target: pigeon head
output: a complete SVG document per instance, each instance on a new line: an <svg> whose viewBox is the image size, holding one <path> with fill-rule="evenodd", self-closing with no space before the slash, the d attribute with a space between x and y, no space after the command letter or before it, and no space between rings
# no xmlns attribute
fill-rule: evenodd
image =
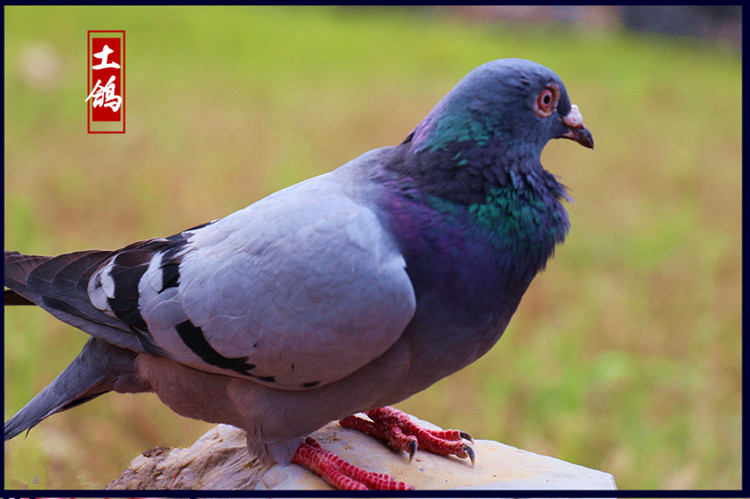
<svg viewBox="0 0 750 499"><path fill-rule="evenodd" d="M403 144L411 154L405 154L402 172L409 175L429 191L438 191L457 201L464 194L473 199L471 194L486 195L491 188L506 183L511 172L520 170L541 169L540 159L542 150L551 139L566 138L593 149L593 139L577 107L571 103L564 84L554 72L535 62L519 59L501 59L481 65L464 77L430 112L408 137ZM456 191L453 195L446 191Z"/></svg>
<svg viewBox="0 0 750 499"><path fill-rule="evenodd" d="M538 63L521 59L501 59L479 66L462 79L436 106L415 131L414 142L418 150L448 149L462 142L468 142L480 147L518 147L533 150L539 154L549 140L557 138L568 138L593 149L593 138L585 126L577 106L571 104L564 84L555 73Z"/></svg>

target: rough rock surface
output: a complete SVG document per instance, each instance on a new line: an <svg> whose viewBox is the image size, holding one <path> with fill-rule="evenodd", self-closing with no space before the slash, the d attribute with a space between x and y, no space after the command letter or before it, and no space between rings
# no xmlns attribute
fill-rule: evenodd
<svg viewBox="0 0 750 499"><path fill-rule="evenodd" d="M473 445L476 455L476 464L473 468L468 460L439 456L419 450L410 465L406 453L393 451L386 444L353 430L342 428L336 423L331 423L312 435L323 447L336 453L349 462L372 471L389 473L393 478L412 484L416 489L588 489L611 490L616 488L612 475L487 440L476 440ZM267 490L296 489L331 490L330 486L314 474L296 465L266 467L246 453L244 432L231 426L222 424L213 428L187 449L155 449L135 458L123 475L109 485L109 489ZM420 421L424 425L437 428L429 423Z"/></svg>

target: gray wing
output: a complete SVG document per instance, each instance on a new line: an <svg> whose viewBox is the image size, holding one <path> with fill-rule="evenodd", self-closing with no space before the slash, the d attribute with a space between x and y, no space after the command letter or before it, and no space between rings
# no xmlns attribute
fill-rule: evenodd
<svg viewBox="0 0 750 499"><path fill-rule="evenodd" d="M142 268L137 285L138 312L147 327L150 341L170 358L197 369L246 377L276 388L301 389L319 386L341 379L384 353L400 336L413 316L417 301L405 268L405 260L372 208L351 196L337 171L289 187L227 217L168 239L173 241L150 255L148 263L139 259ZM93 304L107 315L117 315L109 309L118 288L115 259L98 270L89 283L88 293Z"/></svg>

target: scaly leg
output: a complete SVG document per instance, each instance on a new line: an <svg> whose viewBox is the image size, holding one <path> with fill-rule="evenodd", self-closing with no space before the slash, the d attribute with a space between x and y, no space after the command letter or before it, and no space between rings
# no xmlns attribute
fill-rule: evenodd
<svg viewBox="0 0 750 499"><path fill-rule="evenodd" d="M318 475L335 488L343 490L408 490L414 488L407 484L396 481L386 474L370 472L357 467L345 461L333 453L325 450L311 437L307 437L297 450L292 461L293 462L309 469Z"/></svg>
<svg viewBox="0 0 750 499"><path fill-rule="evenodd" d="M460 458L469 458L474 466L475 458L473 450L463 439L473 442L472 438L468 433L455 430L432 430L421 427L413 422L405 412L387 406L369 411L366 414L372 421L353 415L339 421L341 426L358 430L369 435L386 441L395 449L409 452L409 463L413 458L418 448L440 455L455 455Z"/></svg>
<svg viewBox="0 0 750 499"><path fill-rule="evenodd" d="M474 466L475 458L474 451L464 440L473 441L471 436L467 433L456 430L432 430L421 427L412 421L407 414L394 408L386 406L366 412L370 420L353 415L339 421L341 426L358 430L366 434L386 441L395 449L409 452L409 463L413 458L418 448L440 455L455 455L460 458L469 458ZM335 488L346 490L406 490L414 488L406 483L396 481L387 474L370 472L350 464L331 452L324 450L313 438L309 437L298 448L292 461L311 470Z"/></svg>

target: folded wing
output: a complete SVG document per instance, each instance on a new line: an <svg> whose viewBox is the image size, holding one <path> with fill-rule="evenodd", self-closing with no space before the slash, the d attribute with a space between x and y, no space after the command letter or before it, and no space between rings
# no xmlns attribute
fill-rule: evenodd
<svg viewBox="0 0 750 499"><path fill-rule="evenodd" d="M416 304L413 288L405 270L405 261L372 208L348 195L339 178L329 174L289 187L227 217L168 238L144 242L114 254L94 273L87 285L91 303L105 315L125 323L154 351L196 369L243 377L277 388L304 389L323 385L345 377L384 353L400 336L413 315Z"/></svg>

